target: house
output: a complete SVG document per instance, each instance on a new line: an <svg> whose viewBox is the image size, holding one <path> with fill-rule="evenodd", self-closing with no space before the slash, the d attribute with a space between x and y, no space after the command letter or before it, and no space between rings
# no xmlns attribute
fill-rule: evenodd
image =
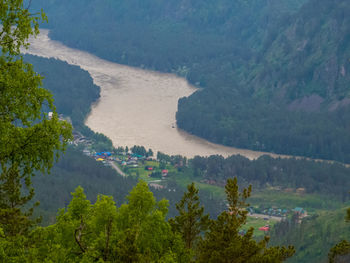
<svg viewBox="0 0 350 263"><path fill-rule="evenodd" d="M127 160L127 165L132 165L137 164L137 161L133 160L129 160L128 162Z"/></svg>
<svg viewBox="0 0 350 263"><path fill-rule="evenodd" d="M91 152L87 149L84 149L83 152L83 154L87 156L91 156Z"/></svg>
<svg viewBox="0 0 350 263"><path fill-rule="evenodd" d="M306 189L304 188L297 188L296 191L297 194L302 195L306 193Z"/></svg>
<svg viewBox="0 0 350 263"><path fill-rule="evenodd" d="M168 170L167 169L163 169L162 172L162 177L166 177L168 174Z"/></svg>
<svg viewBox="0 0 350 263"><path fill-rule="evenodd" d="M153 167L151 166L145 166L145 170L152 171L153 171Z"/></svg>
<svg viewBox="0 0 350 263"><path fill-rule="evenodd" d="M269 229L269 225L265 225L265 226L259 228L260 231L268 232L270 228Z"/></svg>
<svg viewBox="0 0 350 263"><path fill-rule="evenodd" d="M303 218L307 216L307 211L300 207L297 207L293 209L293 212L299 216L299 218Z"/></svg>
<svg viewBox="0 0 350 263"><path fill-rule="evenodd" d="M108 157L112 155L110 152L98 152L97 151L96 156L107 157Z"/></svg>
<svg viewBox="0 0 350 263"><path fill-rule="evenodd" d="M157 189L157 190L165 188L163 187L165 186L155 183L150 183L149 186L154 188Z"/></svg>

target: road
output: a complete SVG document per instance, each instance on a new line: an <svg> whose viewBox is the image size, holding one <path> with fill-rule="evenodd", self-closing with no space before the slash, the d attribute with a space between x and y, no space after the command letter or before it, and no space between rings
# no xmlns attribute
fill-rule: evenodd
<svg viewBox="0 0 350 263"><path fill-rule="evenodd" d="M254 213L252 214L248 214L249 217L256 217L264 219L262 218L268 218L270 220L281 221L282 219L282 217L271 216L262 214L258 214Z"/></svg>
<svg viewBox="0 0 350 263"><path fill-rule="evenodd" d="M128 176L112 161L108 161L108 162L111 166L113 168L117 171L117 173L121 175L122 176Z"/></svg>

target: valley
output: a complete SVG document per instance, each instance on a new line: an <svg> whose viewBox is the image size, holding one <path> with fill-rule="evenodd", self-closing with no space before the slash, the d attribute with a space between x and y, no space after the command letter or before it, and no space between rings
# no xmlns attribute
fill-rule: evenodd
<svg viewBox="0 0 350 263"><path fill-rule="evenodd" d="M112 140L114 147L123 146L131 147L135 145L142 145L155 151L160 151L170 155L180 155L188 157L213 155L218 154L226 157L235 154L239 154L250 159L255 159L262 155L267 154L278 158L284 156L269 153L235 148L212 143L198 137L191 135L176 127L176 115L178 99L190 95L197 90L184 79L171 74L167 74L125 66L104 60L88 53L67 47L60 43L49 39L47 30L41 30L41 34L35 39L31 39L31 46L22 52L48 58L55 58L76 65L89 72L94 81L101 89L101 97L92 107L91 111L86 120L86 125L96 132L104 134Z"/></svg>
<svg viewBox="0 0 350 263"><path fill-rule="evenodd" d="M350 216L350 89L350 44L350 4L345 0L288 0L282 1L260 0L192 0L188 1L120 0L94 0L80 1L58 0L18 1L4 0L8 5L0 6L9 9L0 15L4 26L0 28L0 46L3 50L0 63L0 262L21 262L68 262L225 262L238 257L243 262L316 262L326 262L328 256L335 251L339 256L335 262L346 262L346 253L350 252ZM193 244L183 232L188 217L196 228ZM339 254L336 245L345 243L345 249ZM11 17L32 22L18 24ZM28 49L24 43L30 34ZM256 255L243 258L251 252Z"/></svg>

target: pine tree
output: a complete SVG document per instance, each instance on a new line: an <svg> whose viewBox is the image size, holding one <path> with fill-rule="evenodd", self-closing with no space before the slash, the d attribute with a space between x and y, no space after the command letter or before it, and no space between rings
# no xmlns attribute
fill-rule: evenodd
<svg viewBox="0 0 350 263"><path fill-rule="evenodd" d="M266 247L270 238L266 237L261 241L257 243L253 238L253 233L254 229L250 228L244 236L239 235L240 228L247 222L247 212L246 208L250 205L245 201L250 195L251 191L251 187L246 188L240 193L238 189L237 178L228 180L225 188L226 192L229 210L221 213L218 218L211 225L203 240L199 242L197 262L229 263L244 262L281 262L290 257L294 254L294 248L290 246L289 248L281 247Z"/></svg>
<svg viewBox="0 0 350 263"><path fill-rule="evenodd" d="M329 253L328 255L329 263L340 262L346 262L346 260L350 260L350 242L346 240L343 240L337 244L332 248L331 248ZM350 208L348 208L346 212L346 216L345 218L346 222L350 222ZM346 257L345 261L343 261L342 257Z"/></svg>
<svg viewBox="0 0 350 263"><path fill-rule="evenodd" d="M209 215L204 215L204 207L200 205L198 194L199 190L195 187L194 183L187 186L187 190L178 204L176 204L176 208L180 214L173 219L170 219L169 222L171 225L174 232L180 233L188 249L192 249L195 245L197 240L199 240L201 232L207 231L210 222Z"/></svg>

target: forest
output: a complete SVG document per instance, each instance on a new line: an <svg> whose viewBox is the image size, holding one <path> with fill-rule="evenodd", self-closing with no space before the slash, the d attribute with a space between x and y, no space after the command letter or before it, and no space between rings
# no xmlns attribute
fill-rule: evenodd
<svg viewBox="0 0 350 263"><path fill-rule="evenodd" d="M42 224L47 225L55 222L55 215L59 209L68 205L71 198L71 194L79 184L83 188L88 200L94 202L99 194L113 196L116 204L120 205L126 201L126 196L137 183L139 179L131 176L125 177L118 175L114 169L107 167L90 157L83 155L80 149L73 147L68 147L68 149L58 162L54 164L50 174L45 175L39 174L33 178L33 183L36 193L33 202L39 201L40 205L37 209L36 214L43 216ZM169 209L167 217L173 217L177 214L175 205L181 198L185 189L172 180L165 189L158 189L150 188L154 196L159 200L166 198L169 202ZM212 218L216 218L225 207L224 203L221 199L212 197L208 191L200 191L199 196L201 202L205 207L207 212Z"/></svg>
<svg viewBox="0 0 350 263"><path fill-rule="evenodd" d="M348 191L350 187L348 178L349 170L343 164L311 161L304 159L274 159L268 156L264 156L256 160L251 161L243 156L233 156L226 158L219 156L201 157L197 156L189 160L180 156L171 156L158 152L156 157L161 162L170 163L174 165L182 164L175 175L170 177L167 184L167 188L158 190L151 188L152 192L158 200L165 198L170 201L166 218L176 217L177 213L175 204L179 202L184 191L183 187L176 182L177 177L188 177L194 180L208 180L215 181L215 185L224 186L227 179L237 176L239 186L248 186L252 184L256 192L269 186L280 187L282 190L286 188L305 188L308 194L317 194L329 198L333 198L342 203L349 199ZM54 165L49 175L43 176L39 174L32 179L36 192L33 202L40 201L40 205L36 210L34 214L44 216L41 225L45 226L56 223L56 213L59 208L67 207L71 199L70 194L80 184L83 188L88 200L95 202L98 194L112 196L118 206L123 204L128 193L137 182L137 178L128 177L124 178L117 176L115 171L98 163L89 157L83 155L79 149L69 147L58 163ZM72 118L73 123L81 124L89 110L89 105L98 98L99 88L93 85L90 77L83 80L87 73L75 66L51 59L26 56L25 59L33 63L35 67L45 78L43 83L45 87L52 91L59 112L63 112ZM202 189L199 193L200 200L209 216L214 219L226 208L225 201ZM286 245L291 244L298 244L302 241L292 239L282 240L283 235L279 226L271 235L271 242L276 245L280 242ZM305 249L311 253L306 257L298 245L295 256L299 260L310 260L311 254L322 246L318 245L313 249L310 244L305 244ZM133 146L130 151L142 155L151 155L152 151L140 146ZM67 91L72 89L70 99L76 99L77 103L69 103L71 100L65 100ZM340 239L335 238L324 246L328 249ZM298 226L294 225L288 228L288 232L298 231ZM345 230L345 226L332 230L332 234ZM60 76L64 76L64 88L61 88L62 84ZM72 115L73 110L78 111L82 109L80 114ZM81 90L86 90L83 97L79 95ZM321 257L324 258L328 255L325 250ZM312 232L303 230L306 235ZM81 116L78 120L73 116ZM169 191L170 188L177 191ZM341 220L339 215L337 220Z"/></svg>
<svg viewBox="0 0 350 263"><path fill-rule="evenodd" d="M83 126L86 117L90 111L92 103L96 102L100 96L100 88L94 84L92 79L88 72L83 70L77 66L69 65L65 62L51 58L50 59L29 55L25 55L24 60L33 65L35 69L43 78L43 87L49 89L53 95L56 108L59 113L70 117L74 126L76 127Z"/></svg>
<svg viewBox="0 0 350 263"><path fill-rule="evenodd" d="M220 144L270 152L349 162L350 158L348 133L349 103L348 83L349 79L349 18L350 8L346 0L335 1L331 0L270 1L266 0L245 1L195 1L153 1L149 0L119 1L95 1L79 2L53 1L34 1L31 8L43 7L50 18L47 25L51 30L50 36L70 46L91 52L103 58L123 64L178 74L202 89L189 97L180 100L177 116L178 126L191 133Z"/></svg>
<svg viewBox="0 0 350 263"><path fill-rule="evenodd" d="M277 225L271 234L273 240L266 236L259 240L254 239L252 227L242 234L241 229L247 222L249 202L252 192L252 186L264 188L267 184L279 187L303 187L308 192L336 198L343 202L348 200L345 193L349 190L347 176L349 168L336 162L311 161L306 159L273 159L267 156L251 161L240 156L233 156L226 159L220 156L198 157L188 160L180 156L171 157L161 153L156 154L160 162L181 162L189 166L179 167L177 172L214 181L222 186L225 192L225 205L223 206L205 193L201 197L194 183L189 184L184 193L166 190L152 193L145 182L129 177L118 177L114 171L81 154L79 149L70 146L73 127L111 147L111 141L103 135L96 134L84 126L84 119L89 112L91 103L98 98L99 91L85 71L58 61L20 56L20 48L26 45L28 36L38 34L39 20L47 20L44 13L30 14L21 1L2 0L0 18L3 25L0 29L0 44L2 52L0 59L0 261L5 262L282 262L286 260L324 260L328 256L330 262L346 260L350 249L347 232L339 231L347 226L345 220L350 222L350 208L309 217L305 220L293 217ZM274 4L292 16L297 13L302 1L286 4ZM236 2L240 8L246 7L249 11L251 6L244 0ZM44 82L27 60L31 61L45 77ZM41 220L38 214L47 213L43 226L39 225ZM71 119L72 123L58 116L63 112ZM169 197L173 210L169 214L169 200L154 197ZM77 104L67 98L67 92L77 99ZM132 150L146 152L144 148L136 145ZM214 217L202 205L213 208ZM187 74L187 67L183 66L178 72ZM260 1L252 1L252 6L259 7ZM57 207L61 207L56 216L52 216ZM149 6L144 2L144 7L148 10ZM85 89L84 97L79 93ZM43 202L40 210L38 201ZM53 104L57 99L57 109ZM48 117L47 111L54 113ZM292 259L297 249L299 253ZM71 192L71 198L66 196Z"/></svg>
<svg viewBox="0 0 350 263"><path fill-rule="evenodd" d="M280 158L276 159L268 156L264 156L252 161L242 156L236 155L226 158L216 155L204 157L197 156L189 161L189 169L188 173L203 179L212 180L218 185L224 185L227 178L237 177L242 186L251 184L258 189L265 189L268 185L279 187L282 189L289 188L297 189L298 188L304 188L306 192L322 194L335 197L342 202L349 200L349 194L350 184L349 177L350 169L341 164L312 161L304 159L299 159L290 158L282 159Z"/></svg>
<svg viewBox="0 0 350 263"><path fill-rule="evenodd" d="M309 262L324 262L331 247L339 240L348 238L350 234L349 224L344 220L345 208L337 211L331 211L310 217L298 224L296 220L284 221L274 226L274 228L271 234L271 244L294 244L297 252L293 257L288 260L288 262L294 262L298 263ZM344 255L334 262L349 262L349 255Z"/></svg>

